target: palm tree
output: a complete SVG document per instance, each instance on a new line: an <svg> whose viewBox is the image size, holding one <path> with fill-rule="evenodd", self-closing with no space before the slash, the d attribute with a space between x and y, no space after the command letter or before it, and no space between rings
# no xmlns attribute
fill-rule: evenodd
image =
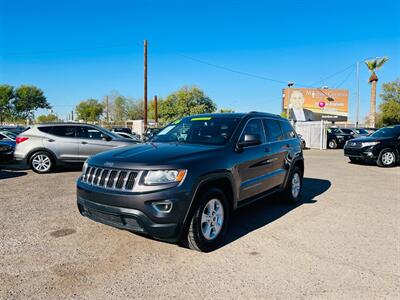
<svg viewBox="0 0 400 300"><path fill-rule="evenodd" d="M375 127L376 104L376 87L378 79L377 75L376 75L375 71L381 68L389 59L388 57L384 57L380 58L377 58L364 61L367 67L371 73L369 80L370 85L371 83L370 107L369 120L369 126L371 127Z"/></svg>

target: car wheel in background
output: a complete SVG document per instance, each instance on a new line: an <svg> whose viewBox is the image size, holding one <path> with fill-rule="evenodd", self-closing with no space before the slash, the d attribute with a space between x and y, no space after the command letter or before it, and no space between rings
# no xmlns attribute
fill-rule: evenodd
<svg viewBox="0 0 400 300"><path fill-rule="evenodd" d="M337 147L337 142L333 139L332 139L328 141L328 148L331 149L336 149Z"/></svg>
<svg viewBox="0 0 400 300"><path fill-rule="evenodd" d="M226 197L220 189L212 188L202 195L200 197L197 208L192 217L187 234L187 241L183 242L191 249L192 249L204 252L208 252L215 249L220 245L227 230L229 218L229 205Z"/></svg>
<svg viewBox="0 0 400 300"><path fill-rule="evenodd" d="M300 199L300 195L301 193L303 180L301 171L298 167L294 167L294 168L291 172L290 177L289 177L285 188L282 194L284 198L287 202L294 203L298 203Z"/></svg>
<svg viewBox="0 0 400 300"><path fill-rule="evenodd" d="M379 154L377 162L378 166L383 167L392 167L396 165L397 159L396 153L394 150L390 149L383 149Z"/></svg>
<svg viewBox="0 0 400 300"><path fill-rule="evenodd" d="M30 165L32 170L37 173L41 174L45 173L49 173L52 169L54 164L52 156L47 152L45 151L40 151L33 154L30 159Z"/></svg>

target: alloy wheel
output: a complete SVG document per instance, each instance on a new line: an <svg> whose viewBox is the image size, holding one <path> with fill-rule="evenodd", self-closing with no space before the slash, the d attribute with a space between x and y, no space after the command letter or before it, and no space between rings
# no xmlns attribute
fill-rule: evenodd
<svg viewBox="0 0 400 300"><path fill-rule="evenodd" d="M301 186L301 182L300 175L298 173L294 173L293 178L292 176L291 188L292 196L293 198L297 198L300 192Z"/></svg>
<svg viewBox="0 0 400 300"><path fill-rule="evenodd" d="M40 172L45 172L49 170L51 166L51 162L50 158L47 155L41 154L37 155L32 159L32 165L35 169L36 170Z"/></svg>
<svg viewBox="0 0 400 300"><path fill-rule="evenodd" d="M219 199L214 198L209 200L205 206L202 213L201 220L201 230L203 235L206 240L214 240L219 234L223 226L224 218L224 209L222 204Z"/></svg>
<svg viewBox="0 0 400 300"><path fill-rule="evenodd" d="M391 165L393 162L395 158L394 154L391 152L386 152L382 154L382 163L385 165Z"/></svg>

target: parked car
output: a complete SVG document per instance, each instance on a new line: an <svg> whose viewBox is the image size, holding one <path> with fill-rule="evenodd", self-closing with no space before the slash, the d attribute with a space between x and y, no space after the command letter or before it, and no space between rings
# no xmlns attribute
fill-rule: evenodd
<svg viewBox="0 0 400 300"><path fill-rule="evenodd" d="M143 136L143 140L145 141L149 141L150 140L161 131L161 128L150 128L149 126Z"/></svg>
<svg viewBox="0 0 400 300"><path fill-rule="evenodd" d="M227 230L231 213L238 208L273 193L278 192L282 194L282 198L295 203L299 201L304 170L303 154L300 142L290 123L280 116L264 113L253 112L246 114L209 114L186 117L167 126L152 139L151 143L144 143L129 149L117 149L92 156L84 165L82 174L77 181L77 205L81 214L95 221L123 229L147 234L159 239L174 242L180 241L191 248L202 251L209 251L219 246Z"/></svg>
<svg viewBox="0 0 400 300"><path fill-rule="evenodd" d="M45 173L50 172L55 165L80 162L84 162L88 157L97 153L117 147L134 145L135 141L129 140L121 137L103 128L93 125L77 123L58 123L54 124L45 124L33 126L28 130L19 135L16 139L16 147L14 156L17 161L21 161L30 165L33 171L40 173Z"/></svg>
<svg viewBox="0 0 400 300"><path fill-rule="evenodd" d="M400 124L379 129L370 136L353 139L347 142L344 148L344 155L349 157L350 161L355 163L362 161L376 161L379 166L384 167L393 167L400 159Z"/></svg>
<svg viewBox="0 0 400 300"><path fill-rule="evenodd" d="M0 130L0 141L8 140L15 141L16 138L18 134L17 134L13 132L4 130Z"/></svg>
<svg viewBox="0 0 400 300"><path fill-rule="evenodd" d="M341 131L347 134L351 134L353 137L357 137L368 136L369 134L370 133L366 130L362 128L341 128Z"/></svg>
<svg viewBox="0 0 400 300"><path fill-rule="evenodd" d="M327 147L330 149L342 148L346 142L347 141L353 138L353 135L345 133L339 128L333 127L331 127L327 129Z"/></svg>
<svg viewBox="0 0 400 300"><path fill-rule="evenodd" d="M123 132L125 133L132 134L132 130L130 128L122 127L115 127L110 131L117 133Z"/></svg>
<svg viewBox="0 0 400 300"><path fill-rule="evenodd" d="M3 162L8 161L13 159L13 155L15 148L15 141L9 140L0 140L0 161Z"/></svg>
<svg viewBox="0 0 400 300"><path fill-rule="evenodd" d="M136 142L141 142L140 137L139 137L136 135L123 132L116 132L116 134L124 138L132 140Z"/></svg>
<svg viewBox="0 0 400 300"><path fill-rule="evenodd" d="M0 131L7 131L12 132L18 135L19 134L28 129L28 127L16 126L0 126Z"/></svg>

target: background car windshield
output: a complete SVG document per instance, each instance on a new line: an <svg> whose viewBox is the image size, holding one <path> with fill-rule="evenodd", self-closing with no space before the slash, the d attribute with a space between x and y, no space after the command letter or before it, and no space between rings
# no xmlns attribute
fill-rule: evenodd
<svg viewBox="0 0 400 300"><path fill-rule="evenodd" d="M375 132L370 136L374 137L392 137L396 136L400 134L400 126L395 126L397 127L388 127L382 128Z"/></svg>
<svg viewBox="0 0 400 300"><path fill-rule="evenodd" d="M367 133L369 132L364 129L357 129L356 131L360 134L369 134Z"/></svg>
<svg viewBox="0 0 400 300"><path fill-rule="evenodd" d="M330 128L329 127L328 132L338 134L342 134L343 132L338 128Z"/></svg>
<svg viewBox="0 0 400 300"><path fill-rule="evenodd" d="M172 123L159 132L159 133L150 140L153 142L177 142L197 144L222 145L228 142L240 119L238 118L225 118L221 117L217 118L209 117L194 117L185 119Z"/></svg>

